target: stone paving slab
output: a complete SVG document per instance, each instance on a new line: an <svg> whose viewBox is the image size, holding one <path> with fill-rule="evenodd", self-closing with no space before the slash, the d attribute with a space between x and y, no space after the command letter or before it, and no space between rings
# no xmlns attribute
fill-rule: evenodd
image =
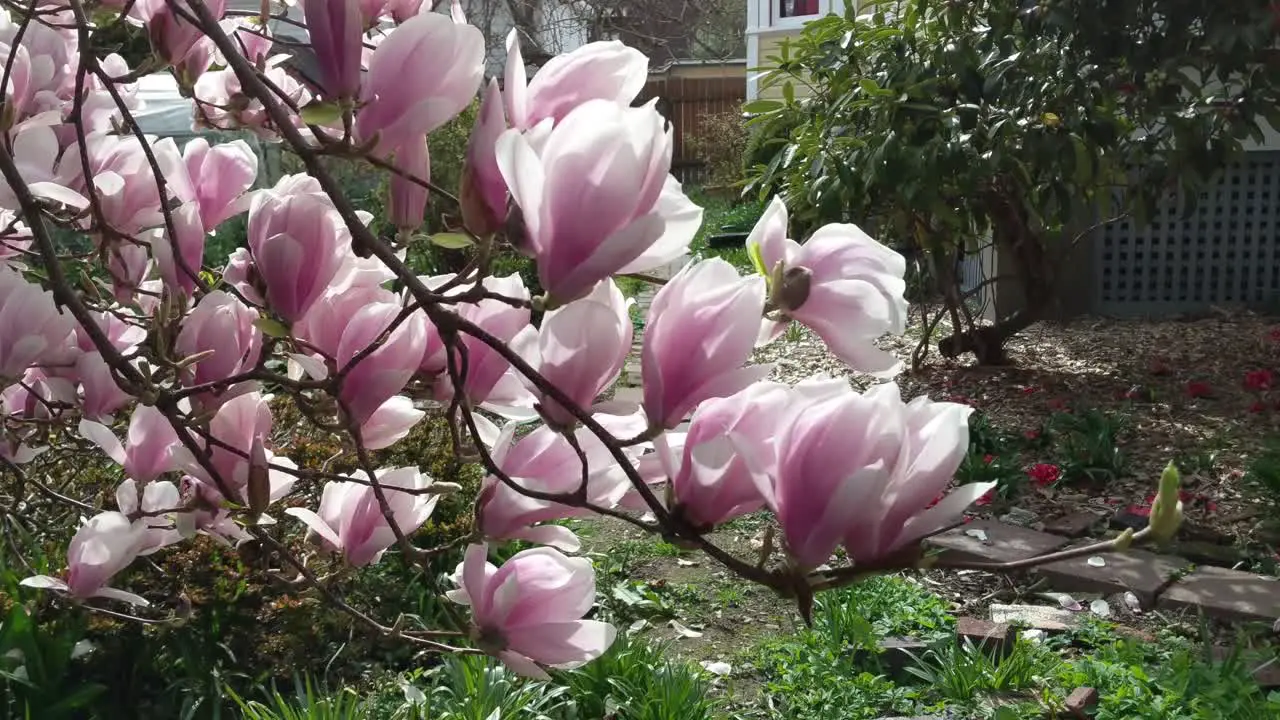
<svg viewBox="0 0 1280 720"><path fill-rule="evenodd" d="M643 391L641 387L625 386L621 386L615 388L612 400L619 402L626 402L643 403Z"/></svg>
<svg viewBox="0 0 1280 720"><path fill-rule="evenodd" d="M1158 607L1164 610L1185 610L1193 612L1201 610L1208 616L1223 620L1273 623L1280 615L1280 580L1244 572L1210 566L1202 566L1167 589L1159 598Z"/></svg>
<svg viewBox="0 0 1280 720"><path fill-rule="evenodd" d="M974 562L1005 562L1023 559L1059 550L1070 541L1066 538L1006 524L993 520L976 520L927 540L930 546L944 551L943 556L949 561ZM986 535L985 541L976 536L978 530Z"/></svg>
<svg viewBox="0 0 1280 720"><path fill-rule="evenodd" d="M1154 606L1157 596L1177 577L1190 568L1190 563L1182 558L1157 554L1137 549L1122 553L1109 553L1065 559L1039 567L1036 571L1056 590L1067 592L1084 592L1108 595L1128 591L1133 592L1143 607L1149 609ZM1101 567L1090 566L1089 559L1101 558L1105 565Z"/></svg>
<svg viewBox="0 0 1280 720"><path fill-rule="evenodd" d="M1051 519L1045 523L1043 530L1049 533L1074 538L1078 538L1087 534L1096 526L1103 522L1104 518L1094 513L1086 511L1078 511Z"/></svg>

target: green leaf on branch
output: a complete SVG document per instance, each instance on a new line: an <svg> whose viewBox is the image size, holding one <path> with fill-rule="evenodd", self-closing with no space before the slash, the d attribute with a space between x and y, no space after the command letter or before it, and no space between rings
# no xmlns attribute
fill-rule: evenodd
<svg viewBox="0 0 1280 720"><path fill-rule="evenodd" d="M473 246L475 242L467 235L459 233L438 233L430 237L430 241L435 245L446 249L457 250Z"/></svg>
<svg viewBox="0 0 1280 720"><path fill-rule="evenodd" d="M338 104L318 101L314 101L303 107L300 113L302 119L309 124L322 126L331 124L341 119L342 115L342 109Z"/></svg>
<svg viewBox="0 0 1280 720"><path fill-rule="evenodd" d="M252 323L267 336L279 338L288 337L290 333L289 329L283 324L276 320L266 317L260 317Z"/></svg>
<svg viewBox="0 0 1280 720"><path fill-rule="evenodd" d="M783 103L775 100L756 100L743 106L743 111L749 114L761 114L773 112L779 110L783 107Z"/></svg>

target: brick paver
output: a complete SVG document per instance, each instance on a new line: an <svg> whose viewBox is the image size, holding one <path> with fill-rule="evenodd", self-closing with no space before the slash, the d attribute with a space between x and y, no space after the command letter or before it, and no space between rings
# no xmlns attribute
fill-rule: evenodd
<svg viewBox="0 0 1280 720"><path fill-rule="evenodd" d="M1110 553L1073 558L1059 561L1037 568L1037 572L1055 589L1067 592L1084 592L1108 595L1132 590L1144 608L1151 608L1160 592L1178 576L1189 569L1190 564L1181 558L1156 554L1142 550L1134 549L1123 553ZM1100 558L1105 565L1098 567L1090 564L1090 558Z"/></svg>
<svg viewBox="0 0 1280 720"><path fill-rule="evenodd" d="M1160 597L1157 607L1168 610L1202 610L1208 616L1225 620L1273 623L1280 615L1280 583L1277 579L1218 567L1202 566L1167 589Z"/></svg>

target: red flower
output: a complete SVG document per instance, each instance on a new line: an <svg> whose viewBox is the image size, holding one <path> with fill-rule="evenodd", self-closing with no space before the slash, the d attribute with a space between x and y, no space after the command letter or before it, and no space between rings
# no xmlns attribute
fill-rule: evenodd
<svg viewBox="0 0 1280 720"><path fill-rule="evenodd" d="M1125 511L1130 514L1143 517L1149 517L1151 511L1151 507L1147 505L1129 505Z"/></svg>
<svg viewBox="0 0 1280 720"><path fill-rule="evenodd" d="M1037 485L1042 487L1054 484L1061 478L1061 470L1057 465L1041 463L1033 466L1028 470L1028 474Z"/></svg>
<svg viewBox="0 0 1280 720"><path fill-rule="evenodd" d="M1209 513L1216 513L1218 507L1216 502L1212 501L1207 501L1205 505L1205 510Z"/></svg>
<svg viewBox="0 0 1280 720"><path fill-rule="evenodd" d="M1037 388L1033 386L1026 386L1022 388L1022 393L1027 395L1035 393L1037 390Z"/></svg>
<svg viewBox="0 0 1280 720"><path fill-rule="evenodd" d="M995 455L991 454L986 454L983 459L984 463L989 465L993 463L996 459Z"/></svg>
<svg viewBox="0 0 1280 720"><path fill-rule="evenodd" d="M1048 405L1052 410L1059 411L1067 410L1068 402L1065 398L1053 398L1048 401Z"/></svg>
<svg viewBox="0 0 1280 720"><path fill-rule="evenodd" d="M993 491L988 491L972 503L977 506L988 506L993 500Z"/></svg>
<svg viewBox="0 0 1280 720"><path fill-rule="evenodd" d="M1198 398L1209 397L1212 393L1212 388L1208 383L1201 381L1189 381L1186 386L1186 393L1192 398Z"/></svg>
<svg viewBox="0 0 1280 720"><path fill-rule="evenodd" d="M1249 412L1254 413L1261 413L1267 411L1267 405L1262 402L1253 402L1249 408Z"/></svg>
<svg viewBox="0 0 1280 720"><path fill-rule="evenodd" d="M1269 333L1269 337L1272 342L1280 343L1280 325L1271 329Z"/></svg>
<svg viewBox="0 0 1280 720"><path fill-rule="evenodd" d="M1271 388L1274 382L1274 373L1268 369L1261 369L1252 371L1246 373L1244 382L1247 389L1258 391L1267 390Z"/></svg>
<svg viewBox="0 0 1280 720"><path fill-rule="evenodd" d="M938 504L944 497L945 493L939 493L927 506L927 508L931 508Z"/></svg>
<svg viewBox="0 0 1280 720"><path fill-rule="evenodd" d="M1029 430L1024 432L1024 437L1029 440L1035 440L1039 438L1041 434L1039 430Z"/></svg>

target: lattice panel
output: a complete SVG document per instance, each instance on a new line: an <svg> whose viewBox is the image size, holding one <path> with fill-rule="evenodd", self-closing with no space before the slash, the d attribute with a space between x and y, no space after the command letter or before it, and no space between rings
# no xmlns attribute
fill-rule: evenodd
<svg viewBox="0 0 1280 720"><path fill-rule="evenodd" d="M1195 311L1219 303L1267 304L1280 296L1280 152L1253 152L1227 170L1201 194L1193 214L1185 218L1176 196L1171 196L1147 227L1137 227L1127 219L1108 225L1096 245L1098 309L1105 314L1139 314Z"/></svg>

